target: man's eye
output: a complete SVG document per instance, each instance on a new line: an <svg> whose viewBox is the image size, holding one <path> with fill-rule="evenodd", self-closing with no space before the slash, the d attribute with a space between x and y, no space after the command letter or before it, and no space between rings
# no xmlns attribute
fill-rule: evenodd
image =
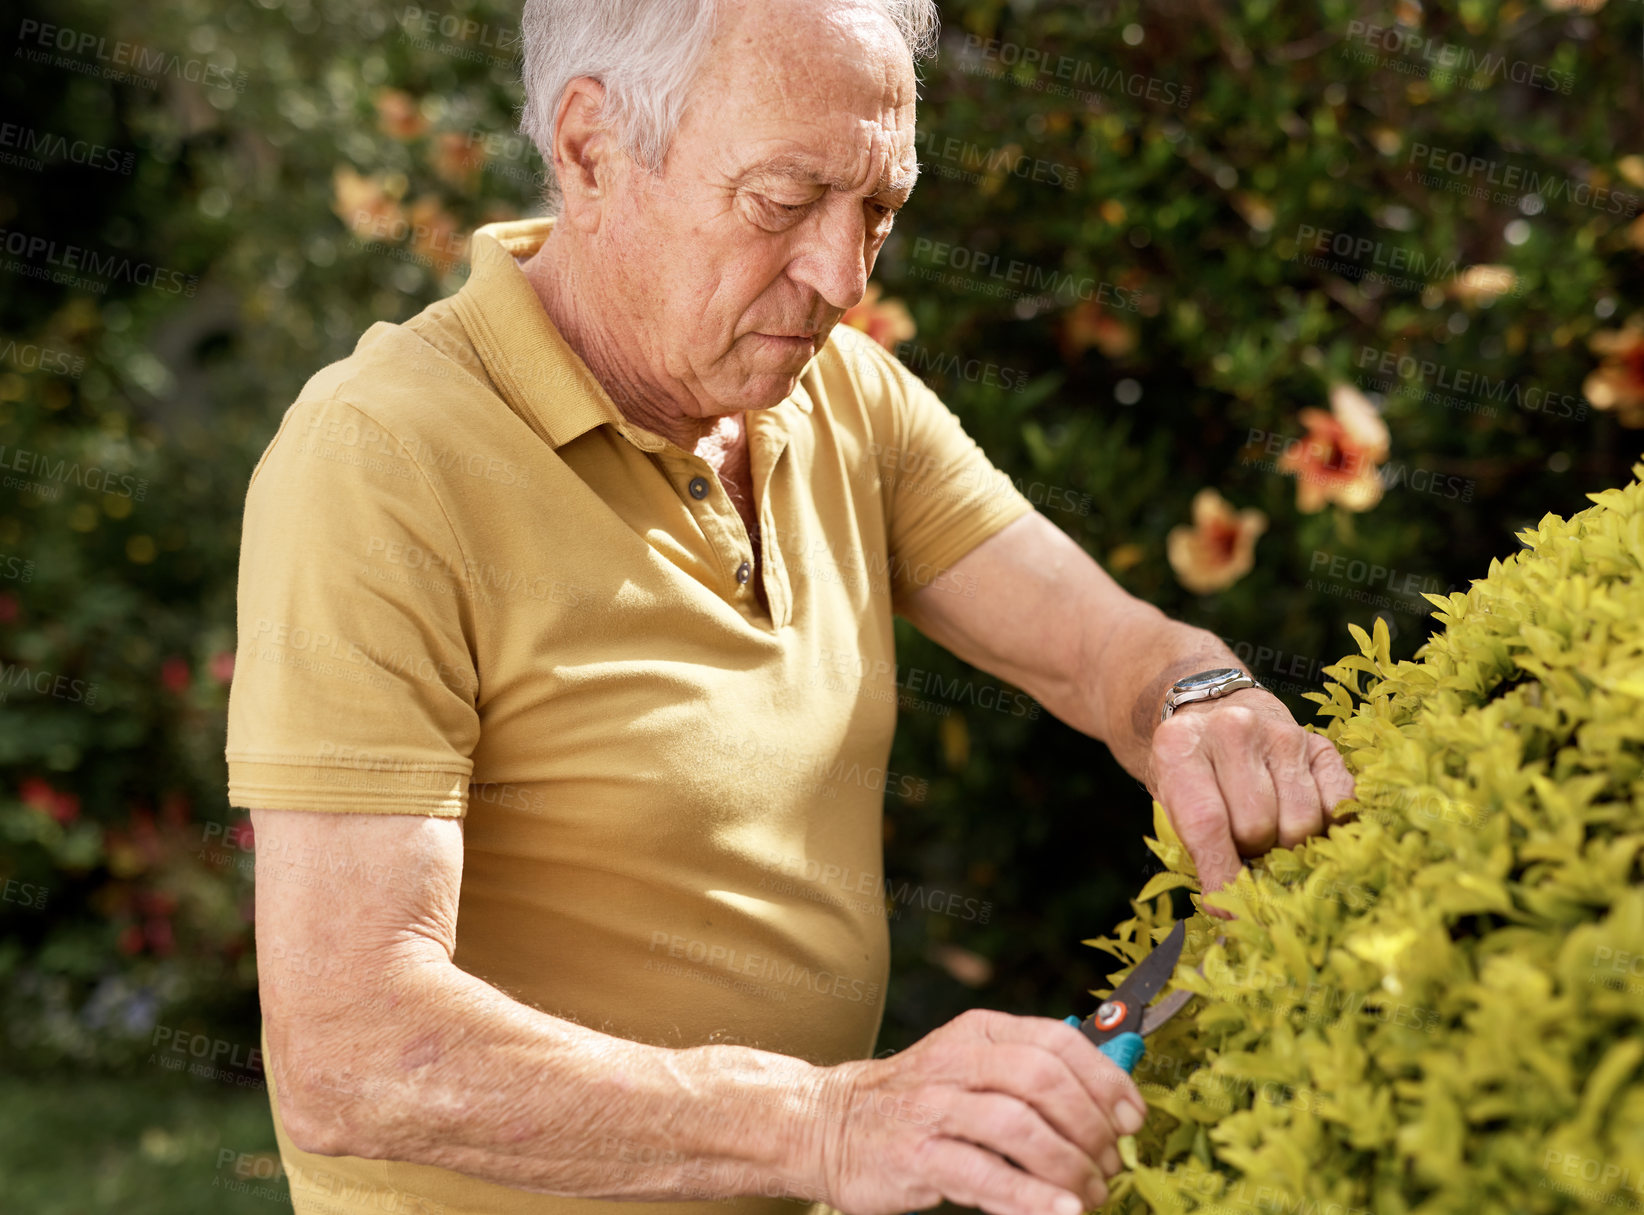
<svg viewBox="0 0 1644 1215"><path fill-rule="evenodd" d="M774 208L787 215L797 216L809 208L812 203L806 202L794 204L785 203L772 199L766 199Z"/></svg>

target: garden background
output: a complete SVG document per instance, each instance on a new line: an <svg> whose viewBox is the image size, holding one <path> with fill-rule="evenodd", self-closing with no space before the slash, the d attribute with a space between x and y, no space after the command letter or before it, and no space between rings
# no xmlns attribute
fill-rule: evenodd
<svg viewBox="0 0 1644 1215"><path fill-rule="evenodd" d="M1546 512L1579 511L1588 493L1625 482L1644 440L1644 6L1630 0L1272 4L948 1L941 57L927 66L918 126L922 179L873 275L880 294L852 316L930 381L1001 467L1131 592L1219 635L1307 721L1323 667L1354 648L1346 624L1386 620L1395 657L1410 657L1431 628L1423 595L1464 588ZM515 131L517 5L334 0L63 0L11 8L0 133L0 1111L0 1189L26 1212L267 1210L284 1202L258 1070L249 834L226 800L223 749L240 513L250 469L303 381L377 320L403 320L462 282L467 232L480 223L534 212L540 162ZM1150 872L1148 795L1094 743L907 630L900 639L906 698L892 764L919 796L887 803L886 899L896 957L881 1049L897 1049L974 1004L1039 1015L1083 1011L1114 962L1079 942L1111 929Z"/></svg>

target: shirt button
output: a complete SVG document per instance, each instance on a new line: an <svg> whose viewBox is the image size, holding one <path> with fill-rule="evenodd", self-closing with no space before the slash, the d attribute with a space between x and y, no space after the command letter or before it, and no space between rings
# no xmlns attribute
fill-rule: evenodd
<svg viewBox="0 0 1644 1215"><path fill-rule="evenodd" d="M697 475L688 484L688 490L693 499L702 500L707 496L709 491L709 484L705 478Z"/></svg>
<svg viewBox="0 0 1644 1215"><path fill-rule="evenodd" d="M743 561L736 571L735 577L739 584L746 584L749 580L751 576L751 564L747 561Z"/></svg>

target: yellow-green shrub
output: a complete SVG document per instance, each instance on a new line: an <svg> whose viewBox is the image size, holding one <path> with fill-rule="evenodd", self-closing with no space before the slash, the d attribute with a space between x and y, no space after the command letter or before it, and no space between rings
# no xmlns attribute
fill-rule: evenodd
<svg viewBox="0 0 1644 1215"><path fill-rule="evenodd" d="M1386 632L1354 630L1361 651L1334 665L1321 711L1357 780L1356 817L1297 849L1272 852L1212 901L1237 915L1230 923L1195 914L1176 981L1202 994L1152 1039L1136 1075L1155 1110L1114 1185L1115 1209L1347 1212L1550 1212L1644 1206L1644 498L1637 479L1566 521L1550 514L1466 593L1431 597L1443 627L1411 661L1390 662ZM1171 921L1171 888L1198 889L1189 861L1157 806L1155 850L1166 864L1134 902L1138 916L1099 944L1134 962Z"/></svg>

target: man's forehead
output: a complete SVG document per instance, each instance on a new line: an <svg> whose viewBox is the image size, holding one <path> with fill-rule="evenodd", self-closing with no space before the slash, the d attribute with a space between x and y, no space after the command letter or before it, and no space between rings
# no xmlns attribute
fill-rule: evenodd
<svg viewBox="0 0 1644 1215"><path fill-rule="evenodd" d="M846 178L839 170L839 165L822 154L804 149L791 147L750 155L741 166L737 175L744 179L778 176L843 190L857 189L857 182ZM910 130L896 133L904 138L894 140L890 160L874 188L899 191L912 189L918 175L918 167L914 152L913 134Z"/></svg>

